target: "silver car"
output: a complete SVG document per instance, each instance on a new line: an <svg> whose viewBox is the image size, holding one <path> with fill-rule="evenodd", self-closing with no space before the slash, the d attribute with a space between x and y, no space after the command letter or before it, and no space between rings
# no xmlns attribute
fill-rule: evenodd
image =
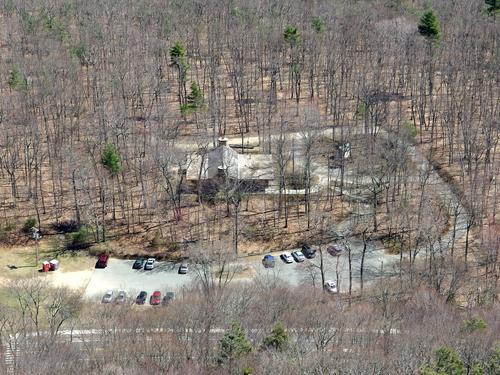
<svg viewBox="0 0 500 375"><path fill-rule="evenodd" d="M126 300L126 292L122 290L120 290L117 295L116 300L115 298L115 303L120 304L124 304Z"/></svg>
<svg viewBox="0 0 500 375"><path fill-rule="evenodd" d="M338 291L337 287L335 282L330 280L327 280L325 283L324 287L327 292L332 293L337 293Z"/></svg>
<svg viewBox="0 0 500 375"><path fill-rule="evenodd" d="M305 257L301 251L295 251L291 254L292 256L296 262L303 262L305 259Z"/></svg>
<svg viewBox="0 0 500 375"><path fill-rule="evenodd" d="M102 299L102 303L110 303L112 301L113 297L113 291L111 290L107 290Z"/></svg>

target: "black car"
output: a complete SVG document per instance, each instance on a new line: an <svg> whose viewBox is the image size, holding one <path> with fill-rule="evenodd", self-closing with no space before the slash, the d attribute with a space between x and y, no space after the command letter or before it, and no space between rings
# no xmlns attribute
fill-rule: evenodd
<svg viewBox="0 0 500 375"><path fill-rule="evenodd" d="M145 303L147 299L147 292L145 291L141 291L137 297L136 300L136 304L142 305L145 304Z"/></svg>
<svg viewBox="0 0 500 375"><path fill-rule="evenodd" d="M306 258L311 259L315 257L316 255L316 250L311 248L311 246L307 244L303 244L301 250L303 254Z"/></svg>
<svg viewBox="0 0 500 375"><path fill-rule="evenodd" d="M136 259L133 265L133 269L142 269L145 263L145 259L143 257L139 257L141 258Z"/></svg>

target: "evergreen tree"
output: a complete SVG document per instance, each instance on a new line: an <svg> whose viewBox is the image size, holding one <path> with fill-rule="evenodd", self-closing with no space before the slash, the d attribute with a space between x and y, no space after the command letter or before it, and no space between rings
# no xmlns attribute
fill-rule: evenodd
<svg viewBox="0 0 500 375"><path fill-rule="evenodd" d="M466 373L464 365L462 361L454 350L448 347L440 347L435 353L435 360L432 366L427 366L422 369L421 374L424 375L463 375Z"/></svg>
<svg viewBox="0 0 500 375"><path fill-rule="evenodd" d="M117 149L115 145L111 143L108 143L105 148L102 154L101 158L101 162L103 165L109 172L113 177L117 175L122 171L122 167L119 154Z"/></svg>
<svg viewBox="0 0 500 375"><path fill-rule="evenodd" d="M462 331L466 332L471 333L475 331L481 331L486 329L487 328L487 324L486 323L482 318L478 317L471 317L473 318L464 321L462 327Z"/></svg>
<svg viewBox="0 0 500 375"><path fill-rule="evenodd" d="M429 40L434 41L439 41L441 34L440 25L435 13L431 10L428 11L423 14L422 18L421 16L420 23L418 26L418 30L420 34Z"/></svg>
<svg viewBox="0 0 500 375"><path fill-rule="evenodd" d="M283 35L285 42L289 44L291 47L300 45L300 35L298 32L297 28L292 26L287 26L284 31Z"/></svg>
<svg viewBox="0 0 500 375"><path fill-rule="evenodd" d="M325 30L325 26L324 22L321 18L317 17L313 19L311 24L314 30L319 34L323 34Z"/></svg>
<svg viewBox="0 0 500 375"><path fill-rule="evenodd" d="M181 65L185 63L185 49L184 47L181 43L177 42L170 49L169 51L171 60L171 64L177 66Z"/></svg>
<svg viewBox="0 0 500 375"><path fill-rule="evenodd" d="M287 347L289 338L286 331L281 323L277 323L274 327L271 332L268 336L264 338L263 343L264 348L272 348L276 350L281 351Z"/></svg>
<svg viewBox="0 0 500 375"><path fill-rule="evenodd" d="M494 15L499 12L500 12L500 0L485 0L486 5L488 6L487 11L490 15Z"/></svg>
<svg viewBox="0 0 500 375"><path fill-rule="evenodd" d="M202 107L204 103L203 93L202 92L198 85L194 82L192 82L190 87L191 91L189 95L187 97L187 102L192 109L198 109Z"/></svg>
<svg viewBox="0 0 500 375"><path fill-rule="evenodd" d="M187 95L186 102L180 105L181 113L184 115L192 111L196 111L204 106L204 99L203 94L201 90L198 85L194 82L192 82L190 87L191 91L189 95Z"/></svg>
<svg viewBox="0 0 500 375"><path fill-rule="evenodd" d="M223 363L230 362L252 351L252 346L248 339L247 339L244 331L240 324L234 323L229 331L225 333L219 342L219 351L218 362L222 364Z"/></svg>
<svg viewBox="0 0 500 375"><path fill-rule="evenodd" d="M9 76L8 83L9 87L14 90L26 90L28 86L28 80L21 74L17 68L14 68L11 72Z"/></svg>
<svg viewBox="0 0 500 375"><path fill-rule="evenodd" d="M186 91L187 71L189 66L186 60L186 52L184 47L181 43L177 42L170 48L169 52L171 61L171 65L176 67L178 71L179 92L178 93L179 104L181 105L185 104L186 95Z"/></svg>
<svg viewBox="0 0 500 375"><path fill-rule="evenodd" d="M500 342L497 342L493 348L492 351L489 361L486 366L488 372L486 373L491 374L500 374Z"/></svg>

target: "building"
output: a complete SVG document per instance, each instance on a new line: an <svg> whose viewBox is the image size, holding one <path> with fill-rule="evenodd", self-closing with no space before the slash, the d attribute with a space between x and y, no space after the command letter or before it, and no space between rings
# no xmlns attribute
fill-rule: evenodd
<svg viewBox="0 0 500 375"><path fill-rule="evenodd" d="M274 180L274 173L272 156L264 154L241 154L228 145L228 140L220 137L218 146L208 152L200 151L189 161L186 171L186 180L189 185L197 185L200 180L203 187L217 188L217 186L227 182L236 183L246 191L262 191L268 186L270 181Z"/></svg>

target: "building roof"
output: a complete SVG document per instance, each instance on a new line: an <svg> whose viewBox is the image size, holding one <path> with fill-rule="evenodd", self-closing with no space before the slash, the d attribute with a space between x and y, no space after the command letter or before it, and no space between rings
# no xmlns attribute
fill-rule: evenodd
<svg viewBox="0 0 500 375"><path fill-rule="evenodd" d="M201 179L211 179L217 177L222 173L231 178L243 180L273 180L274 174L271 155L257 154L239 154L225 142L221 142L219 146L209 152L205 155L197 155L193 157L188 166L185 177L189 180L198 180L201 171Z"/></svg>

